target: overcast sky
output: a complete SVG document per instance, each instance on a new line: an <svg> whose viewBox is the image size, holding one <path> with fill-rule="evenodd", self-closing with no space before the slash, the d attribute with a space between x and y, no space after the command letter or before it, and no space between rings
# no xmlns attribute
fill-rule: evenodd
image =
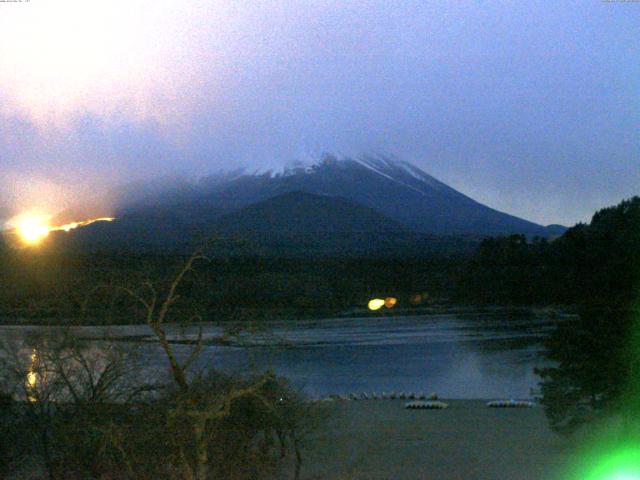
<svg viewBox="0 0 640 480"><path fill-rule="evenodd" d="M597 1L362 1L348 0L212 1L128 0L124 1L32 0L27 3L0 3L0 203L14 213L34 207L55 210L114 184L158 175L180 175L192 179L227 168L276 166L301 158L317 158L325 151L348 156L380 151L413 162L430 174L489 206L544 224L586 221L595 210L640 192L640 3Z"/></svg>

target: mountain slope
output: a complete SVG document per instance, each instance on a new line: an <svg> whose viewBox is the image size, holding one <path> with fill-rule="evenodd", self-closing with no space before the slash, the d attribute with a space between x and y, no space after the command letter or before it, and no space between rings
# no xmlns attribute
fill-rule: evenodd
<svg viewBox="0 0 640 480"><path fill-rule="evenodd" d="M233 213L225 215L216 222L215 231L220 233L247 234L252 233L283 236L328 235L362 233L385 233L406 231L406 228L372 209L358 205L342 198L323 196L296 191L286 193L251 205Z"/></svg>
<svg viewBox="0 0 640 480"><path fill-rule="evenodd" d="M231 209L239 208L289 191L300 191L320 195L340 197L374 209L417 232L436 234L459 234L490 235L520 233L544 236L549 234L543 226L497 211L479 203L442 183L411 164L382 157L367 157L356 160L326 156L321 162L313 166L291 169L279 174L246 174L221 182L213 178L204 184L202 199L206 204Z"/></svg>
<svg viewBox="0 0 640 480"><path fill-rule="evenodd" d="M65 242L70 245L117 248L185 250L216 232L224 236L255 238L277 237L278 242L308 240L307 245L316 245L319 239L313 236L334 237L333 246L338 249L340 241L353 246L360 242L378 242L384 237L395 243L421 243L421 239L437 236L460 236L476 241L480 237L515 233L548 237L560 234L564 228L559 226L545 227L489 208L447 186L411 164L380 157L366 157L355 160L326 156L322 161L314 165L291 168L278 173L269 172L255 173L235 171L204 179L196 185L145 191L143 200L122 203L116 215L117 220L107 225L93 225L74 233Z"/></svg>
<svg viewBox="0 0 640 480"><path fill-rule="evenodd" d="M388 255L399 251L405 254L418 246L424 251L424 239L400 224L371 209L338 197L324 196L295 191L282 194L250 205L220 218L213 228L214 235L224 240L217 247L232 253L252 253L259 251L263 254L288 256L331 255ZM430 246L430 251L442 248L442 242ZM234 240L242 241L234 244Z"/></svg>

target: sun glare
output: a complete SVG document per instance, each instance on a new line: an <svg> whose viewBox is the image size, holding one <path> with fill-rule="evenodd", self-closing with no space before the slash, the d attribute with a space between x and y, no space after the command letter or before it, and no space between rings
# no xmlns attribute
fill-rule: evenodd
<svg viewBox="0 0 640 480"><path fill-rule="evenodd" d="M50 229L48 222L48 218L44 216L29 216L19 219L15 228L20 240L27 245L37 245L49 235Z"/></svg>
<svg viewBox="0 0 640 480"><path fill-rule="evenodd" d="M581 480L640 480L640 449L633 443L629 446L623 446L611 445L608 450L600 454L589 453L585 455L584 464L578 467L574 473L568 477L572 479Z"/></svg>
<svg viewBox="0 0 640 480"><path fill-rule="evenodd" d="M76 221L60 225L51 225L51 216L41 215L24 215L15 218L8 223L9 228L7 232L15 234L23 246L37 246L52 232L59 231L68 232L79 227L86 226L96 222L110 222L115 219L112 217L104 217L96 218L80 221Z"/></svg>

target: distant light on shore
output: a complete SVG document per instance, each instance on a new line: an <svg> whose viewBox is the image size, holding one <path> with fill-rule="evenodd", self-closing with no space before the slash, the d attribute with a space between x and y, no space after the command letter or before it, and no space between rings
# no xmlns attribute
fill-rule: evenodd
<svg viewBox="0 0 640 480"><path fill-rule="evenodd" d="M397 298L393 297L387 297L384 302L385 307L388 308L392 308L396 305L397 301Z"/></svg>
<svg viewBox="0 0 640 480"><path fill-rule="evenodd" d="M384 306L385 304L385 300L383 299L376 298L371 300L368 303L368 308L373 311L378 310Z"/></svg>
<svg viewBox="0 0 640 480"><path fill-rule="evenodd" d="M373 311L379 310L381 307L392 308L397 304L397 298L393 297L387 297L383 299L377 298L371 299L368 303L368 308Z"/></svg>

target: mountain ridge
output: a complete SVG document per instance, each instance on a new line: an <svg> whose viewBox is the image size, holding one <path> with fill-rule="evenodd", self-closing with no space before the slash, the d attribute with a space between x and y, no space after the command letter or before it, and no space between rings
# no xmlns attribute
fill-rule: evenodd
<svg viewBox="0 0 640 480"><path fill-rule="evenodd" d="M202 179L204 201L209 204L224 205L232 210L289 191L303 191L314 194L341 197L376 210L418 232L433 234L456 234L493 235L521 233L531 236L544 236L557 235L556 231L547 232L546 227L488 207L457 191L410 163L385 157L337 158L326 154L320 162L310 165L303 164L277 172L269 170L251 173L237 173L231 180L219 181L217 175Z"/></svg>
<svg viewBox="0 0 640 480"><path fill-rule="evenodd" d="M147 189L128 189L127 200L117 208L115 221L104 225L93 225L59 237L67 245L155 249L189 249L197 239L203 239L215 234L252 237L259 232L291 243L303 238L311 245L321 237L334 236L333 247L340 249L338 238L344 239L346 245L356 246L359 241L384 243L383 237L396 244L423 242L419 239L456 236L476 239L488 236L523 234L529 237L556 237L565 230L562 226L545 227L490 208L457 191L410 163L385 157L339 158L326 154L320 161L310 165L301 164L278 171L266 171L249 173L245 170L235 170L204 178L197 184L177 183L174 188L168 183L160 186L153 184Z"/></svg>

